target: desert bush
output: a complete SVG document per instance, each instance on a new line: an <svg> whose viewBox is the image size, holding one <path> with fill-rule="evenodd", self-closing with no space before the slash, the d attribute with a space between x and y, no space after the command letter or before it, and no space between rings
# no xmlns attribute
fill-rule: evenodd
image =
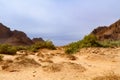
<svg viewBox="0 0 120 80"><path fill-rule="evenodd" d="M100 41L101 44L105 47L120 47L120 40L113 41L109 40L104 40L106 41Z"/></svg>
<svg viewBox="0 0 120 80"><path fill-rule="evenodd" d="M18 51L23 50L27 50L28 46L15 46L13 47L17 47L16 48Z"/></svg>
<svg viewBox="0 0 120 80"><path fill-rule="evenodd" d="M40 47L34 44L35 45L32 45L28 47L27 46L27 50L34 52L35 52L39 51L37 50L41 48Z"/></svg>
<svg viewBox="0 0 120 80"><path fill-rule="evenodd" d="M17 51L24 50L28 50L33 52L37 52L39 48L40 49L44 48L51 49L56 49L53 43L51 43L53 42L48 40L44 42L39 42L34 44L30 46L14 46L6 44L0 44L0 53L3 54L7 54L12 55L16 54Z"/></svg>
<svg viewBox="0 0 120 80"><path fill-rule="evenodd" d="M83 39L76 42L74 42L66 46L66 48L65 52L69 54L74 53L76 53L80 48L91 47L102 47L102 46L97 40L97 38L93 35L88 35L83 38Z"/></svg>
<svg viewBox="0 0 120 80"><path fill-rule="evenodd" d="M95 36L90 34L90 35L85 36L83 40L81 40L80 45L81 48L88 47L102 47L102 45L100 44Z"/></svg>
<svg viewBox="0 0 120 80"><path fill-rule="evenodd" d="M52 42L52 41L47 40L46 42L45 40L45 44L43 48L45 48L52 49L52 50L56 49Z"/></svg>
<svg viewBox="0 0 120 80"><path fill-rule="evenodd" d="M79 44L80 41L76 42L74 42L70 44L67 46L66 45L65 53L69 54L74 53L75 53L79 50L80 46L79 47L80 43Z"/></svg>
<svg viewBox="0 0 120 80"><path fill-rule="evenodd" d="M48 40L44 42L38 42L34 44L29 47L28 46L28 50L32 51L33 52L37 52L39 48L40 49L47 48L48 49L52 49L52 50L56 49L53 43L51 43L53 42Z"/></svg>
<svg viewBox="0 0 120 80"><path fill-rule="evenodd" d="M115 73L110 73L108 74L103 76L99 76L92 79L93 80L120 80L120 75L116 75Z"/></svg>
<svg viewBox="0 0 120 80"><path fill-rule="evenodd" d="M1 44L0 47L0 53L3 54L7 54L12 55L16 54L17 50L18 49L14 46L13 46L6 44Z"/></svg>

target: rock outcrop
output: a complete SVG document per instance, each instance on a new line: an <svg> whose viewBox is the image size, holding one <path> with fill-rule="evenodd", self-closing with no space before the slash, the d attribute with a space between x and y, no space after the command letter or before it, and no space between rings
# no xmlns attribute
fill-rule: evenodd
<svg viewBox="0 0 120 80"><path fill-rule="evenodd" d="M35 43L39 42L43 42L45 41L41 38L34 38L31 40Z"/></svg>
<svg viewBox="0 0 120 80"><path fill-rule="evenodd" d="M17 45L15 46L22 45L29 45L33 44L33 41L28 37L27 36L24 32L16 30L12 31L11 32L10 28L7 27L0 23L0 44L4 44Z"/></svg>
<svg viewBox="0 0 120 80"><path fill-rule="evenodd" d="M93 30L91 34L95 35L98 39L99 40L120 40L120 20L117 21L111 25L109 26L102 26L97 28Z"/></svg>

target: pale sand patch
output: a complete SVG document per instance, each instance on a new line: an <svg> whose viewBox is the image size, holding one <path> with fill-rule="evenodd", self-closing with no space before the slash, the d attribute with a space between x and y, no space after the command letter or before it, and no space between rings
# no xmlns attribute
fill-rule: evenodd
<svg viewBox="0 0 120 80"><path fill-rule="evenodd" d="M91 80L95 77L103 75L103 73L105 73L111 71L115 72L115 73L120 75L120 48L88 48L80 50L77 54L71 55L65 55L63 49L53 50L45 50L47 49L40 50L40 52L39 53L24 55L22 57L22 54L13 56L4 55L4 61L7 61L5 62L0 61L0 66L2 66L4 64L6 68L2 70L1 68L0 71L0 80ZM7 66L8 64L8 68Z"/></svg>

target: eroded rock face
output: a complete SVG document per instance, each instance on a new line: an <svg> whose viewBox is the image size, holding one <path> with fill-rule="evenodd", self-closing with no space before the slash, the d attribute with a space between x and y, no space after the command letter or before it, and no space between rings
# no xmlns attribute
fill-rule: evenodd
<svg viewBox="0 0 120 80"><path fill-rule="evenodd" d="M39 42L43 42L45 41L41 38L34 38L31 40L35 43Z"/></svg>
<svg viewBox="0 0 120 80"><path fill-rule="evenodd" d="M5 26L1 23L0 24L0 38L7 38L11 36L12 34L13 33L9 30L11 29Z"/></svg>
<svg viewBox="0 0 120 80"><path fill-rule="evenodd" d="M11 33L10 28L8 28L1 23L0 24L0 43L4 43L4 41L12 35L12 31Z"/></svg>
<svg viewBox="0 0 120 80"><path fill-rule="evenodd" d="M93 30L91 34L93 34L100 40L120 40L120 20L117 21L111 25L109 26L107 26L99 27Z"/></svg>
<svg viewBox="0 0 120 80"><path fill-rule="evenodd" d="M13 45L29 45L33 44L32 40L30 38L29 39L25 33L20 31L15 30L13 31L12 32L12 36L5 41L5 43L7 43Z"/></svg>
<svg viewBox="0 0 120 80"><path fill-rule="evenodd" d="M32 40L28 37L27 36L24 32L16 30L12 31L11 32L10 28L7 27L0 23L0 44L5 44L18 45L29 45L33 44Z"/></svg>

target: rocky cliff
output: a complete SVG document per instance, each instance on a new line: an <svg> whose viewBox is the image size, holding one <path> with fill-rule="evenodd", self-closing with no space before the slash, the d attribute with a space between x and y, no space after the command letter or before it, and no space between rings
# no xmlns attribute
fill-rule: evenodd
<svg viewBox="0 0 120 80"><path fill-rule="evenodd" d="M45 41L41 38L34 38L32 39L33 43L43 42Z"/></svg>
<svg viewBox="0 0 120 80"><path fill-rule="evenodd" d="M0 24L0 44L5 44L18 45L29 45L33 44L33 42L24 32L16 30L13 31L9 30L11 29L5 26L1 23Z"/></svg>
<svg viewBox="0 0 120 80"><path fill-rule="evenodd" d="M93 30L91 34L93 34L100 40L120 40L120 20L117 21L109 26L101 26Z"/></svg>

